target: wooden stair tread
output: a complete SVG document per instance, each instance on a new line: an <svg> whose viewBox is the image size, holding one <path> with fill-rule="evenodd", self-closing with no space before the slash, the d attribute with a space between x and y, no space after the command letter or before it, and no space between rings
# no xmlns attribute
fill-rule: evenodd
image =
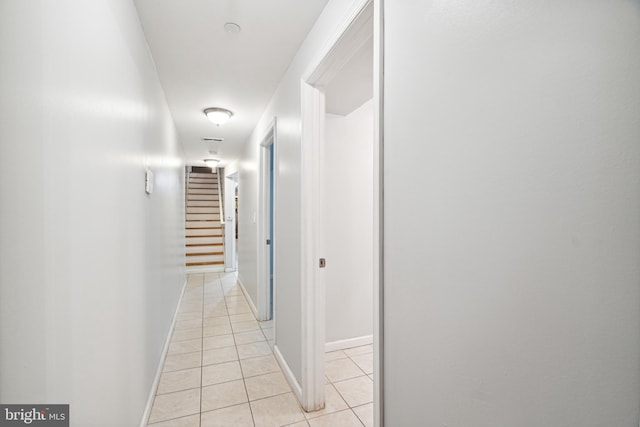
<svg viewBox="0 0 640 427"><path fill-rule="evenodd" d="M201 256L220 255L224 255L224 252L220 251L216 251L212 252L202 252L190 253L186 253L186 256Z"/></svg>
<svg viewBox="0 0 640 427"><path fill-rule="evenodd" d="M186 266L193 266L212 265L223 265L224 263L224 261L210 261L208 262L188 262L187 261Z"/></svg>

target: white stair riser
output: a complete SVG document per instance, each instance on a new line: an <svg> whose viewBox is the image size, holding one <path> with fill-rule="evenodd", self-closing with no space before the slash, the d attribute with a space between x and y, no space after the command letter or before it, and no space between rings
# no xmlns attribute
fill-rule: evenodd
<svg viewBox="0 0 640 427"><path fill-rule="evenodd" d="M220 223L217 221L187 221L186 224L186 228L204 228L219 227Z"/></svg>
<svg viewBox="0 0 640 427"><path fill-rule="evenodd" d="M188 207L186 213L189 214L215 214L219 215L219 208L215 207L211 208L205 207Z"/></svg>
<svg viewBox="0 0 640 427"><path fill-rule="evenodd" d="M204 253L219 252L223 252L223 247L221 246L193 246L191 247L186 247L186 253L189 254Z"/></svg>
<svg viewBox="0 0 640 427"><path fill-rule="evenodd" d="M218 202L219 198L217 194L200 194L196 195L192 194L188 194L187 196L187 200L207 200L214 201Z"/></svg>
<svg viewBox="0 0 640 427"><path fill-rule="evenodd" d="M213 189L217 188L217 184L209 183L189 183L188 188L191 189Z"/></svg>
<svg viewBox="0 0 640 427"><path fill-rule="evenodd" d="M188 256L186 257L186 261L187 263L196 262L203 262L220 261L224 261L224 256L222 255L203 255L201 256Z"/></svg>
<svg viewBox="0 0 640 427"><path fill-rule="evenodd" d="M218 214L205 213L203 214L194 214L188 213L186 216L186 220L189 221L201 221L206 220L219 222L220 220L220 215Z"/></svg>
<svg viewBox="0 0 640 427"><path fill-rule="evenodd" d="M200 188L196 189L190 189L188 190L188 194L194 193L203 194L201 193L210 194L218 194L217 188Z"/></svg>
<svg viewBox="0 0 640 427"><path fill-rule="evenodd" d="M187 201L187 207L209 207L214 206L212 207L217 207L219 206L218 202L206 201Z"/></svg>
<svg viewBox="0 0 640 427"><path fill-rule="evenodd" d="M189 174L190 179L191 178L213 178L211 177L217 178L217 174L211 173L193 172Z"/></svg>
<svg viewBox="0 0 640 427"><path fill-rule="evenodd" d="M194 183L202 183L209 184L216 183L217 185L217 178L201 177L195 177L191 176L189 179L189 184Z"/></svg>
<svg viewBox="0 0 640 427"><path fill-rule="evenodd" d="M196 237L187 237L186 240L186 244L203 244L205 243L210 244L219 243L219 244L223 243L223 239L222 236L218 237L200 237L194 236ZM216 246L219 247L221 246Z"/></svg>
<svg viewBox="0 0 640 427"><path fill-rule="evenodd" d="M216 229L212 230L208 229L189 229L184 231L186 231L186 236L189 237L193 236L212 235L216 237L221 236L222 236L222 230L220 229Z"/></svg>

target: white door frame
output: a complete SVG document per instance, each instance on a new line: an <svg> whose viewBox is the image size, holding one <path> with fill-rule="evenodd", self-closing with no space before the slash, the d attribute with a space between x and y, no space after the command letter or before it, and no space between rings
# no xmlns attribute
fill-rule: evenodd
<svg viewBox="0 0 640 427"><path fill-rule="evenodd" d="M275 236L276 220L276 209L277 167L276 118L274 117L261 141L259 159L260 163L258 204L259 213L258 230L258 277L257 314L258 320L265 321L271 319L272 315L270 308L272 304L268 275L270 258L272 252L273 273L273 304L275 308L275 287L276 279L275 268L276 262L275 239L269 234L269 222L273 213L273 232ZM270 179L269 158L266 154L269 147L273 152L274 165L273 182L273 206L270 213L269 207L271 202L269 199L270 193L269 183ZM271 253L266 242L267 238L271 240L270 244L272 248Z"/></svg>
<svg viewBox="0 0 640 427"><path fill-rule="evenodd" d="M323 257L321 243L320 205L322 196L320 171L323 154L325 119L325 100L323 88L344 66L372 35L371 24L373 20L374 54L374 196L374 212L373 225L374 257L373 261L374 295L373 319L374 327L374 400L375 426L382 426L382 305L382 241L381 218L382 208L381 187L382 173L381 167L382 125L382 82L381 78L382 56L382 5L380 0L356 0L341 25L331 36L326 46L311 63L301 79L302 131L301 155L302 207L302 263L301 267L302 291L302 405L307 412L324 408L325 394L324 361L325 343L326 307L323 271L319 266L319 259Z"/></svg>

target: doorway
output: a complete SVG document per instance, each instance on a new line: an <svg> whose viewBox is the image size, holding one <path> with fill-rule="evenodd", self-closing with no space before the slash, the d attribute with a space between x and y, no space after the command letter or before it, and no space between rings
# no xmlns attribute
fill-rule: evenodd
<svg viewBox="0 0 640 427"><path fill-rule="evenodd" d="M275 300L275 247L276 243L274 239L275 233L275 226L276 176L276 119L274 118L260 144L260 175L259 200L259 237L258 246L259 261L258 306L258 320L265 321L273 319Z"/></svg>
<svg viewBox="0 0 640 427"><path fill-rule="evenodd" d="M224 190L225 196L224 201L225 223L225 272L237 271L238 249L237 245L238 239L238 208L237 204L238 196L238 171L226 175L225 180L225 186Z"/></svg>
<svg viewBox="0 0 640 427"><path fill-rule="evenodd" d="M371 366L373 370L373 416L376 426L381 426L382 414L381 396L382 378L380 367L382 342L380 299L381 292L380 275L381 266L380 195L380 130L381 92L379 88L380 47L379 3L363 0L356 5L342 28L333 35L332 42L318 61L312 63L302 79L302 210L303 214L302 245L303 354L302 403L306 411L320 410L325 404L325 351L345 349L373 343ZM360 263L366 270L361 285L368 294L368 307L358 307L358 312L369 312L369 332L362 328L351 337L336 337L327 318L334 314L327 311L339 292L346 296L352 289L342 288L329 293L332 287L347 285L333 282L340 273L330 272L331 267L339 265L342 272L349 266L339 256L335 243L337 236L331 233L338 228L349 235L355 228L361 231L364 227L366 236L360 234L360 241L368 240L363 259L370 261ZM369 171L363 191L369 192L368 208L360 213L361 222L355 223L352 215L348 215L349 199L354 190L347 185L342 186L348 193L340 198L331 193L340 190L340 179L351 180L349 166L355 166L356 159L364 161ZM339 143L350 144L363 135L353 131L337 132L330 121L355 129L365 123L370 131L369 151L363 158L357 159L357 153L345 145L339 147ZM334 94L342 96L362 90L357 101L330 117ZM329 170L332 159L344 161L336 164L337 170ZM364 70L371 76L368 81L357 76ZM328 138L339 138L338 146L328 144ZM355 77L348 75L355 69ZM368 118L363 121L362 116L368 114ZM359 303L356 298L350 303Z"/></svg>

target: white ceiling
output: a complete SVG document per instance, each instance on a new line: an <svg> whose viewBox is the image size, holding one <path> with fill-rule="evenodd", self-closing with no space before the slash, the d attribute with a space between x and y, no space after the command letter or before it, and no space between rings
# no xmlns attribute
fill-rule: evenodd
<svg viewBox="0 0 640 427"><path fill-rule="evenodd" d="M187 164L203 165L202 159L209 156L209 148L217 151L217 157L228 163L239 158L243 145L255 126L278 83L305 37L328 0L134 0L148 41L173 118L184 146ZM221 107L233 110L234 116L227 124L217 127L208 121L202 110L209 107ZM237 23L243 30L235 35L225 31L223 25L228 22ZM223 143L206 143L201 141L201 137L223 137Z"/></svg>

